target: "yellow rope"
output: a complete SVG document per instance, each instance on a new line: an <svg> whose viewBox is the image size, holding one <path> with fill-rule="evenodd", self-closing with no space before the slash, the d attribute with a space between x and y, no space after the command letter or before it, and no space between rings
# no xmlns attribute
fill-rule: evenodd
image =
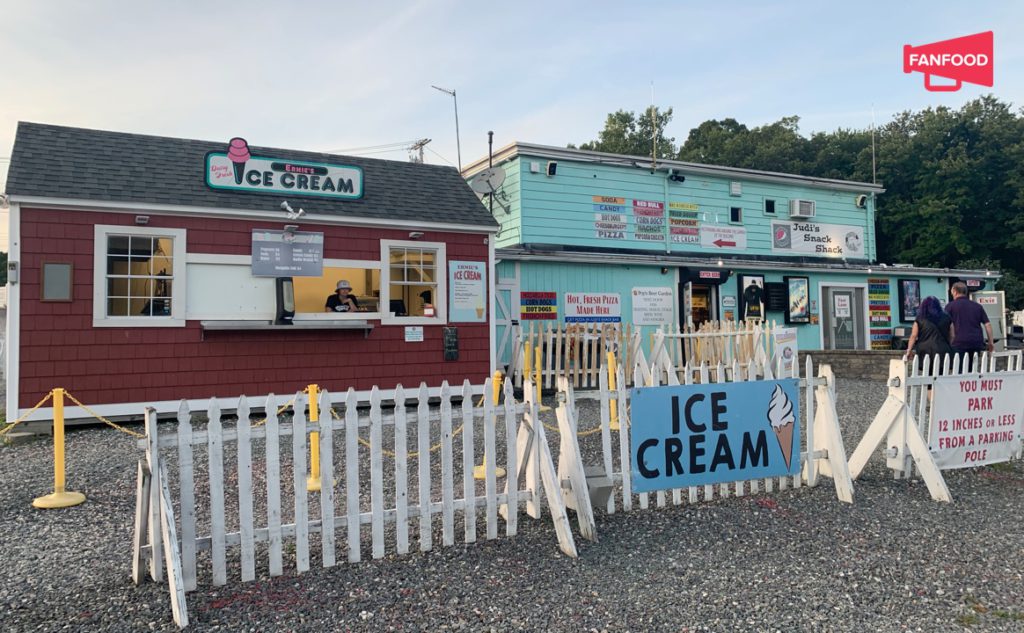
<svg viewBox="0 0 1024 633"><path fill-rule="evenodd" d="M443 442L439 442L428 448L428 453L434 453L443 446ZM372 444L359 436L358 442L364 446L372 450ZM392 458L396 457L396 453L383 448L381 448L382 454ZM464 429L464 425L461 425L452 432L452 438L458 436ZM337 420L342 421L343 419L336 411L333 407L330 410L332 416ZM407 452L407 458L419 457L419 451Z"/></svg>
<svg viewBox="0 0 1024 633"><path fill-rule="evenodd" d="M41 399L37 404L19 418L13 422L12 422L0 431L0 437L4 436L14 428L23 422L33 413L45 404L54 395L52 390Z"/></svg>
<svg viewBox="0 0 1024 633"><path fill-rule="evenodd" d="M294 396L289 402L281 406L277 411L277 416L279 416L285 411L289 408L294 405L295 401ZM252 428L256 428L261 426L267 422L270 417L266 417L253 423Z"/></svg>
<svg viewBox="0 0 1024 633"><path fill-rule="evenodd" d="M144 439L146 436L145 434L132 431L121 426L100 415L82 403L69 392L65 391L65 395L78 406L98 420L121 432L140 439Z"/></svg>

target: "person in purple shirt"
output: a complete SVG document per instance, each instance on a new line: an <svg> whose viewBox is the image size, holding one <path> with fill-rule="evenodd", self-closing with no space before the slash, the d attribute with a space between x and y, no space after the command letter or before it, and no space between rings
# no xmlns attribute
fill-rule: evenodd
<svg viewBox="0 0 1024 633"><path fill-rule="evenodd" d="M945 310L952 320L953 328L953 335L952 346L957 353L967 354L968 371L970 371L970 359L971 355L985 351L994 352L994 343L992 327L988 317L983 307L967 297L967 288L964 282L955 282L951 289L952 301L946 306Z"/></svg>

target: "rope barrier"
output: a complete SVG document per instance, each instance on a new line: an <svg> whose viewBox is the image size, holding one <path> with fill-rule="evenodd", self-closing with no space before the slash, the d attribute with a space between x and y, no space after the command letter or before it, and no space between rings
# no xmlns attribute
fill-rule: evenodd
<svg viewBox="0 0 1024 633"><path fill-rule="evenodd" d="M34 406L28 411L16 420L10 423L0 431L0 437L4 436L27 419L30 415L40 408L53 397L53 391L51 390Z"/></svg>
<svg viewBox="0 0 1024 633"><path fill-rule="evenodd" d="M115 423L94 411L82 403L74 396L69 392L65 391L65 395L73 402L82 409L98 420L119 431L139 439L145 439L145 434L129 430Z"/></svg>

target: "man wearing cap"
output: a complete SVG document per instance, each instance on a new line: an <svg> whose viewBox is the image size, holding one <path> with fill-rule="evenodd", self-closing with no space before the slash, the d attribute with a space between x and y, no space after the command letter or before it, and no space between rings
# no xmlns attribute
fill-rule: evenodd
<svg viewBox="0 0 1024 633"><path fill-rule="evenodd" d="M358 302L355 296L350 294L352 287L350 283L346 280L339 280L337 284L335 293L329 296L326 301L325 308L326 312L338 313L355 312L358 308Z"/></svg>

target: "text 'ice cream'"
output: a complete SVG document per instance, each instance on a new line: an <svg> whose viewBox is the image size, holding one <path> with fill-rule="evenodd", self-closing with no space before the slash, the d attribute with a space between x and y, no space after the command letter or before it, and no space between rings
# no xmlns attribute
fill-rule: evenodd
<svg viewBox="0 0 1024 633"><path fill-rule="evenodd" d="M779 443L787 469L790 467L792 452L792 443L795 421L792 403L780 385L776 385L772 394L768 411L768 419Z"/></svg>

